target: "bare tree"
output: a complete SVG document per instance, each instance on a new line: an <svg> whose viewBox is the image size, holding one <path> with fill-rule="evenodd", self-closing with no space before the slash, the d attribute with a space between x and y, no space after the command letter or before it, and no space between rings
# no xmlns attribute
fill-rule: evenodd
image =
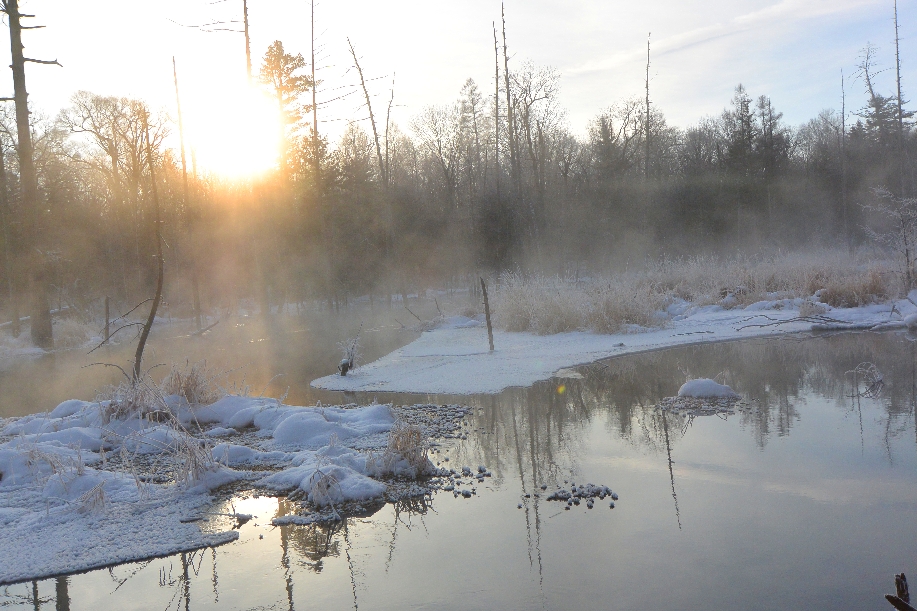
<svg viewBox="0 0 917 611"><path fill-rule="evenodd" d="M42 233L38 185L30 126L25 74L25 62L60 65L56 60L50 61L26 58L23 52L21 18L33 16L20 13L17 0L0 0L0 12L6 13L9 23L14 93L16 111L22 216L22 230L19 256L24 260L20 269L28 269L30 289L30 326L32 342L37 346L48 349L53 347L53 334L50 310L48 303L48 271L40 240Z"/></svg>
<svg viewBox="0 0 917 611"><path fill-rule="evenodd" d="M385 171L381 148L380 140L371 104L370 98L362 70L354 48L349 38L347 40L360 80L368 111L373 134L380 177L385 184Z"/></svg>
<svg viewBox="0 0 917 611"><path fill-rule="evenodd" d="M647 45L646 77L645 84L645 107L644 132L645 148L644 171L644 180L649 182L650 166L650 144L651 122L650 105L649 82L650 60L650 34L648 34Z"/></svg>
<svg viewBox="0 0 917 611"><path fill-rule="evenodd" d="M889 221L891 226L885 232L866 227L867 235L875 241L892 249L896 254L902 258L902 274L905 280L905 290L910 291L914 286L915 245L917 245L917 198L908 198L896 197L886 189L882 188L875 191L878 200L876 204L864 206L864 208L875 213Z"/></svg>

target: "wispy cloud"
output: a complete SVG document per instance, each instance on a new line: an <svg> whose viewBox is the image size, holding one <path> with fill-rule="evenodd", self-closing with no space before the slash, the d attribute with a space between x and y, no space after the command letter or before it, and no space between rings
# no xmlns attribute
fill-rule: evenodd
<svg viewBox="0 0 917 611"><path fill-rule="evenodd" d="M735 16L730 19L676 33L653 41L653 54L656 59L706 45L713 42L754 32L770 36L779 35L786 23L798 24L812 19L843 16L870 6L881 6L880 0L783 0L775 4ZM637 48L615 53L567 69L568 74L577 75L614 70L636 61L642 61L645 57L645 48Z"/></svg>

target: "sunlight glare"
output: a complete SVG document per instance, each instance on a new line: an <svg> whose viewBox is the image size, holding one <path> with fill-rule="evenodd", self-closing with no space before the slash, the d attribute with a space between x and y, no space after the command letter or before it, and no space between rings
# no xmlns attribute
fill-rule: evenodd
<svg viewBox="0 0 917 611"><path fill-rule="evenodd" d="M207 99L199 99L186 120L187 145L195 151L199 171L230 180L243 180L252 178L277 167L280 143L279 130L279 113L276 105L262 92L243 85L234 91L222 91L218 97L212 95Z"/></svg>

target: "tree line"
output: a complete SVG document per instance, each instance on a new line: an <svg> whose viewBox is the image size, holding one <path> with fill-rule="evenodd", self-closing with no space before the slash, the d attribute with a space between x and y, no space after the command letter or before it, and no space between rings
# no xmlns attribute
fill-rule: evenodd
<svg viewBox="0 0 917 611"><path fill-rule="evenodd" d="M887 95L876 87L875 47L864 49L854 78L843 79L856 112L827 110L800 126L788 126L773 100L738 85L721 113L684 128L671 125L649 94L619 101L598 112L582 135L571 130L560 102L560 73L549 67L511 59L504 29L494 26L494 74L485 87L469 77L451 103L424 108L405 128L390 121L393 93L384 108L375 108L353 44L351 50L370 120L367 129L355 120L333 144L317 128L314 67L276 41L264 53L254 78L276 101L280 115L282 150L276 170L255 180L233 181L198 172L193 156L187 169L183 153L167 146L178 124L165 111L155 112L142 100L78 91L55 117L30 116L38 219L23 196L20 136L13 108L0 108L0 196L4 266L0 267L1 302L12 319L32 280L17 261L24 249L39 259L48 304L90 317L106 295L124 311L150 297L157 280L157 230L164 248L166 305L181 316L238 309L240 303L254 303L265 315L283 304L322 303L337 309L359 295L386 302L433 285L471 286L479 274L516 270L577 275L633 265L648 257L839 244L852 250L863 242L876 187L885 187L900 198L913 196L917 180L917 132L900 90ZM154 220L153 193L158 194L158 221Z"/></svg>

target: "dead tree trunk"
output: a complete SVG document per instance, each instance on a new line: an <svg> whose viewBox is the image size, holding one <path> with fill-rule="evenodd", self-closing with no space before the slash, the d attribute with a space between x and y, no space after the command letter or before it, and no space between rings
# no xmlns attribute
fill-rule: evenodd
<svg viewBox="0 0 917 611"><path fill-rule="evenodd" d="M3 147L0 142L0 215L2 215L4 246L4 258L10 304L11 322L11 335L16 338L21 334L19 300L16 282L17 275L14 269L14 256L13 233L10 227L12 216L7 185L7 180Z"/></svg>
<svg viewBox="0 0 917 611"><path fill-rule="evenodd" d="M495 56L495 86L494 109L494 134L495 138L494 145L495 175L497 204L499 205L501 197L500 188L500 176L501 172L500 157L500 136L499 95L500 82L499 63L499 53L498 40L495 25L493 22L493 29Z"/></svg>
<svg viewBox="0 0 917 611"><path fill-rule="evenodd" d="M22 230L19 256L23 259L20 269L27 270L29 278L31 340L37 346L47 349L53 348L52 322L48 302L48 276L43 255L40 250L39 237L41 233L38 194L38 186L30 128L28 104L24 66L26 62L59 65L57 61L38 60L24 57L21 37L22 27L20 20L24 16L18 10L18 0L2 0L0 10L8 15L9 22L11 53L16 114L22 214Z"/></svg>
<svg viewBox="0 0 917 611"><path fill-rule="evenodd" d="M521 170L519 166L519 156L518 145L516 141L515 114L512 99L512 93L510 81L510 73L508 69L508 61L506 32L505 9L501 3L502 32L503 38L504 73L506 100L507 98L507 116L508 144L514 193L518 196L521 189Z"/></svg>
<svg viewBox="0 0 917 611"><path fill-rule="evenodd" d="M894 9L895 45L897 104L898 137L897 139L899 168L899 185L900 197L907 197L905 176L906 171L904 139L905 141L905 133L903 117L901 79L901 65L899 43L899 32L898 21L897 0L894 1Z"/></svg>
<svg viewBox="0 0 917 611"><path fill-rule="evenodd" d="M371 105L370 97L366 86L364 77L357 57L355 51L349 38L347 39L361 83L365 98L373 133L378 165L380 176L384 184L385 178L385 172L379 136Z"/></svg>

